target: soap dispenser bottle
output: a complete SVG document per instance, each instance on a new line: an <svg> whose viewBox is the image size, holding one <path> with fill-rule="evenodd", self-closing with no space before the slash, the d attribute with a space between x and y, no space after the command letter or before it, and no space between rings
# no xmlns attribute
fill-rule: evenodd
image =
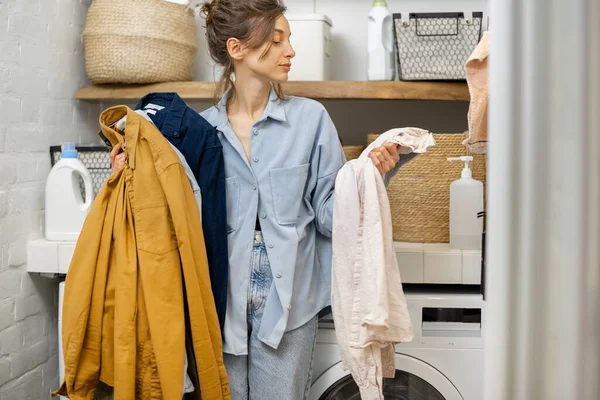
<svg viewBox="0 0 600 400"><path fill-rule="evenodd" d="M448 158L448 161L463 161L465 164L461 174L461 178L452 182L450 186L450 218L449 222L450 226L450 247L454 249L462 249L477 250L481 249L481 241L483 229L483 222L478 216L479 212L483 211L483 183L472 178L472 172L468 164L473 160L473 156L461 156L463 157Z"/></svg>

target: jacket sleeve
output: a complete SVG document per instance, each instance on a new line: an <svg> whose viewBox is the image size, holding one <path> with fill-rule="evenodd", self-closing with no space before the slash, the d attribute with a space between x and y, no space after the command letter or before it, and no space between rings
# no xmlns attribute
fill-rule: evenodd
<svg viewBox="0 0 600 400"><path fill-rule="evenodd" d="M346 161L344 153L335 127L330 117L325 108L321 106L320 114L315 141L311 155L310 164L310 173L309 178L312 182L314 188L312 191L310 201L315 214L315 224L318 231L326 237L331 237L332 233L333 207L334 186L337 174Z"/></svg>

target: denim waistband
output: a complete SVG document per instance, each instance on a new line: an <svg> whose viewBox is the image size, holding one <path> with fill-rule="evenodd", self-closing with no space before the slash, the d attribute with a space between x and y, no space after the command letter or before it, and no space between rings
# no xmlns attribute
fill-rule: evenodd
<svg viewBox="0 0 600 400"><path fill-rule="evenodd" d="M255 231L254 238L254 244L255 248L257 246L264 245L264 241L262 232L260 231Z"/></svg>

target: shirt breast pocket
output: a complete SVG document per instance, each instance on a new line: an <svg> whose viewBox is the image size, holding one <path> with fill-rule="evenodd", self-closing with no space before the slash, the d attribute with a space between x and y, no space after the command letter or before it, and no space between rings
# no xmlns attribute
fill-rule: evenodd
<svg viewBox="0 0 600 400"><path fill-rule="evenodd" d="M227 208L227 233L231 233L238 229L239 211L240 195L240 187L239 178L236 176L232 177L226 178L226 196Z"/></svg>
<svg viewBox="0 0 600 400"><path fill-rule="evenodd" d="M309 163L297 166L273 169L270 172L270 179L273 201L274 213L278 224L283 225L291 225L295 224L299 216L299 212L302 201L309 170Z"/></svg>

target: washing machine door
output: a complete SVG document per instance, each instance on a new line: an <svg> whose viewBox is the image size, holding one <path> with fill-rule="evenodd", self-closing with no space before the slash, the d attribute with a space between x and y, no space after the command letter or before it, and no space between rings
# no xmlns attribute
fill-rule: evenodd
<svg viewBox="0 0 600 400"><path fill-rule="evenodd" d="M422 361L406 355L396 354L396 373L394 379L385 379L383 391L385 400L463 400L461 395L450 381L436 369ZM340 362L327 370L313 383L308 400L361 400L358 387L348 371L343 370Z"/></svg>

